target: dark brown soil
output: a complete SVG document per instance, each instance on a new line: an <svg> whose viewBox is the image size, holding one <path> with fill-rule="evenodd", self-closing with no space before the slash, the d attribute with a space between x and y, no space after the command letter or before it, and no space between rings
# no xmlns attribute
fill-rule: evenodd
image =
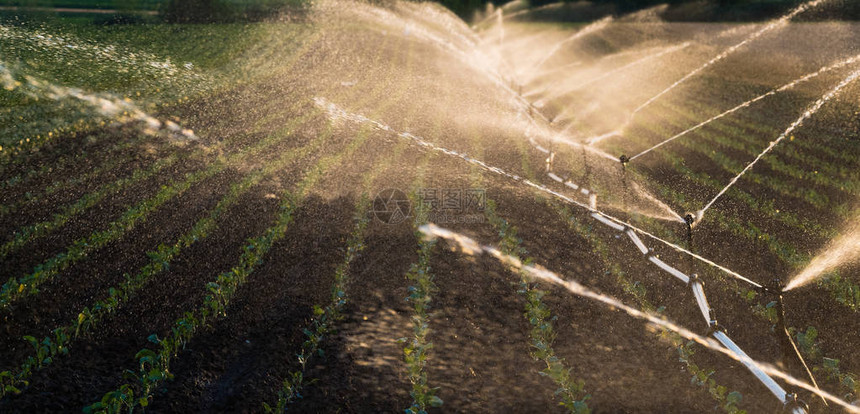
<svg viewBox="0 0 860 414"><path fill-rule="evenodd" d="M200 330L170 364L175 379L163 382L154 394L148 412L263 412L262 403L274 404L283 379L300 367L297 358L316 306L329 303L336 267L342 262L361 193L372 197L383 189L485 189L500 216L516 227L527 257L557 273L637 307L639 303L607 265L596 246L605 243L611 263L645 291L644 298L671 320L704 335L709 332L687 287L646 261L626 237L592 220L585 210L563 203L502 176L478 170L461 159L424 149L388 132L342 119L330 121L310 99L322 96L337 105L454 150L579 198L544 176L545 155L525 144L521 132L508 126L509 102L484 75L438 48L387 29L344 27L327 31L293 69L162 111L180 117L204 139L186 148L158 140L130 149L114 175L97 177L0 219L0 231L8 235L22 226L50 218L59 208L115 179L152 164L160 156L210 149L200 162L184 162L99 203L54 232L2 260L3 280L21 275L67 248L70 242L104 228L129 208L190 171L208 167L218 156L233 154L298 120L295 130L262 155L202 181L162 206L117 240L95 251L42 286L39 293L0 310L0 370L17 368L32 352L22 335L44 336L75 319L80 311L148 262L147 252L173 243L216 205L233 184L272 159L322 138L320 147L254 186L219 217L217 228L190 247L93 331L72 341L69 352L35 373L23 393L0 400L0 412L78 412L124 382L123 372L137 369L136 352L154 346L146 340L152 333L165 338L176 319L203 304L207 283L236 265L244 245L272 225L284 196L322 165L327 168L302 199L286 232L235 295L225 317ZM517 275L490 258L464 256L440 241L431 255L431 272L437 289L432 295L428 340L433 343L425 372L445 404L432 412L562 412L552 379L539 373L546 366L531 356L530 326ZM351 265L344 313L303 374L312 380L289 410L299 412L403 412L413 401L400 339L412 335L413 310L405 274L418 259L418 242L410 221L386 225L371 214L363 250ZM588 403L595 413L722 412L706 389L693 382L675 347L639 320L555 287L540 285L554 321L554 350L589 394ZM785 355L770 323L754 315L753 305L770 301L759 297L750 304L733 293L733 282L665 246L645 240L662 259L686 273L699 273L721 324L752 357L803 375ZM860 369L857 314L836 303L823 288L813 287L787 295L788 317L796 327L817 326L823 353L840 358L840 367L850 373ZM707 220L695 229L694 250L758 281L792 273L792 267L754 241L741 239ZM115 143L136 139L132 131L109 128L95 132L100 140L60 139L21 165L3 170L0 180L75 153L93 154L86 162L50 173L2 197L3 204L19 200L25 192L41 190L60 177L80 175L108 160L98 157ZM753 413L779 411L779 403L742 365L697 346L694 361L720 385L743 393L741 408ZM765 232L808 249L827 242L802 235L729 198L718 207L722 213L764 225ZM698 202L707 196L662 161L650 161L637 172L653 182L674 186ZM479 210L476 223L439 223L488 244L498 244L500 235ZM680 224L651 221L613 209L616 213L685 246L685 229ZM574 158L566 160L570 176L587 184L591 173L615 167L598 164L587 167ZM677 151L686 163L718 177L726 174L704 156ZM809 207L755 183L743 188L805 211ZM329 166L320 162L362 140L353 153ZM591 227L590 234L580 234L569 225L572 219ZM800 393L818 411L827 411L805 393ZM365 189L369 171L379 172ZM743 81L732 77L730 84L741 89Z"/></svg>

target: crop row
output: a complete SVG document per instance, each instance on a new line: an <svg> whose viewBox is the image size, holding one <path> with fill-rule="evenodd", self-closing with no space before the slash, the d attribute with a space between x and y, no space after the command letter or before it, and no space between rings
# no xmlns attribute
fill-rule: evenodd
<svg viewBox="0 0 860 414"><path fill-rule="evenodd" d="M250 26L254 37L239 36L240 42L225 42L207 47L180 48L190 60L204 62L202 66L190 69L186 66L173 68L171 63L154 61L151 69L162 69L191 76L192 81L183 80L182 85L165 85L163 76L156 78L156 83L136 82L133 90L126 90L130 82L106 82L103 72L116 75L114 68L105 66L98 76L70 77L70 81L87 80L88 84L79 86L81 90L109 90L123 94L115 98L129 103L133 99L143 100L139 105L147 111L164 110L174 105L189 101L193 97L204 97L231 89L231 80L243 83L252 75L272 76L277 73L288 73L322 36L318 31L307 32L303 25L279 24ZM106 126L105 120L86 116L90 109L80 113L81 118L74 122L67 121L74 106L81 110L82 103L67 99L60 102L52 102L48 99L42 99L35 103L29 102L29 106L15 106L12 123L0 119L0 125L10 124L15 128L28 124L35 131L29 137L21 131L4 135L17 139L15 145L0 147L0 166L23 163L27 157L14 157L26 153L27 148L37 148L57 138L72 135L82 135ZM166 53L175 57L177 38L198 37L195 41L201 41L211 35L211 28L187 28L178 33L171 31L168 36L156 27L131 26L111 33L120 37L130 35L126 42L135 46L131 49L121 48L116 50L106 47L107 54L122 55L130 51L135 60L148 55L150 60L157 59L154 55L136 50L162 46ZM266 37L268 50L256 50L253 58L229 60L238 57L242 48L229 50L262 35ZM52 36L42 42L79 43L103 48L103 41L94 44L88 39L78 39L73 36ZM41 64L39 68L48 70L47 79L55 79L50 71L57 67L68 68L64 63L56 66ZM100 37L103 32L78 26L89 37ZM29 60L44 63L44 59L56 59L55 55L44 55ZM226 25L215 29L219 31L234 31L236 26ZM86 65L73 65L92 71L92 62L87 60ZM139 68L131 70L119 70L120 76L126 76ZM36 50L24 50L25 54L38 54ZM63 69L59 77L68 76L69 72ZM283 55L285 50L293 51L285 59ZM141 37L137 31L151 31ZM55 124L38 126L49 120ZM279 55L276 60L271 55L276 51ZM141 39L147 39L147 44L139 44ZM88 46L78 50L87 52ZM290 43L291 48L280 47ZM113 56L119 58L121 63L124 56ZM46 79L43 84L51 85Z"/></svg>
<svg viewBox="0 0 860 414"><path fill-rule="evenodd" d="M726 215L719 211L712 210L708 216L722 228L736 236L743 237L751 241L764 244L770 252L792 268L796 269L810 261L812 256L798 252L796 248L759 228L755 223ZM834 272L822 282L838 302L856 311L860 309L860 287L848 280L838 276L838 272ZM655 184L662 197L686 208L692 208L692 202L684 195L668 187ZM700 181L702 185L708 185L707 181L676 160L664 155L669 163L681 173L685 174L695 180Z"/></svg>
<svg viewBox="0 0 860 414"><path fill-rule="evenodd" d="M757 292L741 286L733 280L728 280L722 274L708 267L702 269L703 276L710 277L722 281L721 285L731 286L734 293L749 305L752 313L774 324L776 323L776 316L775 301L763 306L755 301L758 296ZM821 282L831 293L837 301L856 311L860 306L860 289L849 281L843 279L836 273ZM830 377L843 378L858 378L853 373L840 371L838 365L838 359L828 358L819 353L817 354L809 354L814 360L813 370L827 373ZM716 211L713 219L723 228L730 231L737 236L745 237L755 240L764 240L766 235L756 232L756 227L750 227L751 231L747 232L743 231L744 226ZM660 191L662 195L680 200L683 196L664 186ZM840 383L843 387L847 387L851 395L857 395L856 385L851 379L844 382L840 379ZM775 254L787 251L787 247L776 245L777 241L772 241ZM790 332L798 332L797 328L789 327ZM662 223L654 222L658 226L662 226Z"/></svg>
<svg viewBox="0 0 860 414"><path fill-rule="evenodd" d="M347 239L344 258L335 270L330 299L326 305L313 305L313 318L309 327L302 329L307 338L303 343L300 350L296 355L300 369L288 372L277 394L277 401L273 406L263 402L263 409L268 413L280 413L286 411L289 405L301 396L302 391L309 381L305 377L307 362L316 355L325 356L321 347L323 341L336 329L334 324L343 318L342 310L349 300L348 288L350 281L350 272L352 263L365 248L365 233L370 220L368 215L371 203L368 193L376 176L398 158L403 146L401 141L390 157L375 164L374 168L365 175L363 182L363 192L357 201L353 218L354 226Z"/></svg>
<svg viewBox="0 0 860 414"><path fill-rule="evenodd" d="M366 193L361 196L357 204L354 217L355 225L347 240L346 247L346 253L343 260L336 269L329 303L324 306L317 305L313 306L313 318L309 327L303 329L303 333L307 336L296 356L299 364L299 370L291 371L283 381L280 389L277 394L277 401L274 407L264 402L263 409L268 413L280 413L286 411L289 404L301 397L301 392L306 385L305 372L308 361L316 355L324 356L324 352L320 347L324 339L328 337L334 330L333 324L343 318L342 310L348 300L347 291L351 264L364 248L364 234L369 221L367 213L370 204L370 200Z"/></svg>
<svg viewBox="0 0 860 414"><path fill-rule="evenodd" d="M40 191L35 190L27 191L20 200L4 205L0 205L0 219L8 215L16 212L28 204L41 199L47 199L58 192L70 187L85 183L104 174L111 174L113 170L122 164L121 158L115 157L111 157L108 161L88 172L79 176L69 177L65 177L55 181ZM37 168L30 171L39 171ZM57 166L52 164L53 168Z"/></svg>
<svg viewBox="0 0 860 414"><path fill-rule="evenodd" d="M768 117L768 112L778 111L783 112L788 107L793 107L797 114L785 113L790 118L800 115L801 109L815 99L793 93L785 90L774 99L767 100L749 107L720 119L718 129L731 135L738 134L739 138L745 139L757 137L775 137L781 134L790 121L786 119L785 124L775 124L773 117ZM784 155L806 164L824 165L831 170L827 173L832 176L845 176L853 174L850 165L856 162L849 154L821 144L825 141L834 139L842 142L842 137L834 136L827 130L815 130L822 135L817 134L815 140L799 140L792 145L806 151L795 152L791 151L784 151ZM696 124L702 120L701 114L709 114L715 111L711 104L700 99L673 102L669 100L663 100L661 104L695 120ZM833 164L828 160L839 160L843 163Z"/></svg>
<svg viewBox="0 0 860 414"><path fill-rule="evenodd" d="M34 370L39 370L50 364L56 356L68 353L73 340L90 333L96 326L112 317L121 306L137 295L138 291L158 275L167 270L172 262L186 249L199 241L204 240L217 228L219 218L242 198L251 188L297 159L300 159L319 148L325 140L326 135L322 134L311 143L291 151L284 152L279 158L250 173L239 182L233 184L226 194L206 216L197 221L189 231L181 236L174 244L169 246L162 244L155 250L147 252L150 261L133 275L126 274L125 279L119 286L108 288L108 296L82 309L70 324L53 329L51 335L34 344L35 355L30 357L14 372L8 371L0 373L0 398L5 393L17 393L28 384L28 380ZM288 126L277 136L289 136L294 126Z"/></svg>
<svg viewBox="0 0 860 414"><path fill-rule="evenodd" d="M76 167L89 158L91 154L85 152L59 156L59 158L43 165L37 168L32 168L7 178L0 183L0 190L9 190L21 185L26 185L46 174L58 171L64 171L70 168ZM108 158L113 159L119 158L116 156L125 153L143 140L143 135L136 134L132 139L124 141L112 147L103 154ZM53 183L45 190L45 194L50 194L56 191L51 189L57 187L61 188L71 184L64 184L64 180L58 180ZM84 175L90 177L98 176L100 171L107 171L111 168L101 167L95 167L93 171ZM94 141L100 140L104 134L92 133L94 134L87 134L86 139ZM0 208L0 212L5 215L6 211L9 207ZM28 192L27 199L39 197L37 195L29 195Z"/></svg>
<svg viewBox="0 0 860 414"><path fill-rule="evenodd" d="M664 306L655 306L647 297L647 290L641 282L631 280L617 262L613 261L609 246L596 235L591 224L585 224L570 212L568 208L553 202L553 207L573 231L582 236L591 243L592 247L601 259L609 274L613 275L617 284L638 303L640 308L646 311L661 314L666 310ZM695 344L689 341L685 342L681 337L665 330L659 330L654 333L657 337L670 343L677 349L679 360L691 376L691 382L705 389L724 412L731 414L741 414L746 412L738 407L742 399L742 394L737 391L729 391L725 386L718 384L713 377L714 369L701 367L692 360L695 353Z"/></svg>
<svg viewBox="0 0 860 414"><path fill-rule="evenodd" d="M324 355L320 347L322 342L334 329L333 324L342 318L341 310L348 300L347 293L350 265L364 247L364 233L368 223L367 214L370 202L365 193L358 201L354 219L356 224L348 239L345 258L336 269L332 289L330 303L325 306L315 305L313 311L314 316L310 327L303 330L308 339L303 342L300 352L296 355L301 369L289 372L282 382L281 387L277 393L277 400L274 407L263 401L263 409L267 412L284 412L292 402L301 397L301 391L309 382L305 377L305 370L308 362L315 354ZM396 159L402 146L398 145L391 159L378 163L376 168L366 174L364 178L364 187L367 191L375 177L382 169L387 168L392 159ZM390 101L378 108L383 111L395 101ZM361 136L369 134L369 130L365 129L360 132ZM390 69L394 68L393 60ZM381 53L376 56L377 60Z"/></svg>
<svg viewBox="0 0 860 414"><path fill-rule="evenodd" d="M112 222L107 230L93 234L86 238L80 239L73 243L66 252L57 255L36 267L33 272L18 279L11 278L0 289L0 307L4 307L20 296L35 293L37 286L46 280L51 278L90 252L119 237L168 200L190 188L192 184L201 181L205 178L213 176L230 165L235 165L256 154L263 153L277 137L269 136L268 138L256 143L249 153L241 152L231 156L225 161L219 160L204 171L187 174L185 181L175 182L170 186L163 188L156 196L144 201L128 210L119 220ZM299 107L297 101L293 107Z"/></svg>
<svg viewBox="0 0 860 414"><path fill-rule="evenodd" d="M53 216L50 220L23 227L14 233L12 239L0 246L0 260L28 243L38 239L61 227L77 216L100 202L110 195L118 193L136 183L155 176L162 170L176 164L180 158L178 154L173 154L166 157L158 159L153 165L146 169L135 170L131 176L121 178L100 188L96 191L85 195Z"/></svg>
<svg viewBox="0 0 860 414"><path fill-rule="evenodd" d="M193 85L198 90L214 94L228 87L226 80L240 77L244 79L252 72L257 73L256 69L248 70L238 67L248 63L243 59L233 63L219 62L208 68L212 73L206 74L221 79L221 83L207 83L205 90L199 88L200 85ZM65 124L49 131L43 131L29 138L22 138L20 144L35 145L40 142L48 140L52 137L58 137L75 132L85 132L105 125L105 121L86 120L82 118L77 123ZM136 97L150 93L160 96L159 103L151 107L167 108L177 103L187 102L189 93L187 89L165 88L163 82L136 92ZM294 48L295 52L285 61L281 57L277 61L279 65L278 70L288 71L311 47L320 36L318 32L305 36L302 46ZM279 36L282 27L286 31L304 31L289 25L260 25L261 31L278 32L272 34L267 45L272 45L273 49L280 51L293 49L277 48L275 46L296 40L294 36ZM137 36L134 31L147 28L139 26L130 29L132 36L129 42L135 44L142 38L147 39L148 43L137 47L148 47L163 42L173 45L176 41L176 36L174 32L167 36L157 30L143 37ZM213 51L209 48L195 48L185 50L195 56L191 59L202 58L206 60L225 58L221 53L230 52L217 48ZM68 110L64 109L60 116L41 116L37 114L31 114L31 110L26 111L28 122L35 122L42 119L55 119L68 118ZM19 153L25 148L6 148L0 150L0 155L9 156ZM180 36L193 35L200 35L209 36L208 31L212 28L206 28L206 33L197 33L189 28L184 28ZM14 123L19 123L24 120L20 107L16 110L16 116L21 118ZM9 160L5 157L3 162L21 162L26 157L20 157ZM104 88L105 84L97 83L92 87L99 88ZM218 28L220 30L232 30L230 25ZM175 48L169 46L165 49L175 53ZM223 42L222 47L232 44L237 42ZM100 35L100 31L95 31L87 35ZM125 35L124 31L116 32L111 33ZM84 77L90 81L98 79L90 77ZM133 96L124 96L129 100ZM21 134L11 134L16 137ZM194 55L201 52L201 56Z"/></svg>
<svg viewBox="0 0 860 414"><path fill-rule="evenodd" d="M184 316L176 321L168 336L162 339L153 334L148 338L157 346L157 350L146 348L137 353L135 357L139 363L139 369L135 371L126 371L134 382L122 384L116 389L105 394L102 400L85 408L85 412L112 413L124 411L133 411L136 406L147 407L152 397L152 392L159 384L173 376L169 369L171 361L195 335L199 331L210 325L213 320L226 316L226 311L237 290L245 283L250 275L266 256L273 245L282 238L293 219L295 211L316 184L328 170L356 151L366 140L366 134L351 141L345 149L338 153L324 157L306 173L303 179L293 191L284 190L278 216L274 224L261 235L248 240L242 251L237 266L226 272L220 274L214 281L207 283L206 287L208 292L202 305L193 311L186 312Z"/></svg>
<svg viewBox="0 0 860 414"><path fill-rule="evenodd" d="M779 157L767 157L764 161L770 168L791 177L809 182L816 185L825 185L839 191L851 192L856 189L856 181L860 176L856 170L841 163L834 163L803 151L790 150L788 144L780 151L780 155L791 158L806 166L815 166L819 174L782 161ZM756 141L755 137L770 136L776 137L781 132L774 129L762 128L754 130L758 134L749 134L746 130L751 130L751 124L745 123L736 117L730 117L708 124L709 127L726 135L713 133L705 134L705 138L731 149L741 151L753 157L759 154L762 148L761 138ZM682 107L670 102L666 102L661 105L664 110L671 111L679 117L688 121L696 120L696 116L689 107ZM812 151L817 147L824 147L821 143L813 144L811 140L802 139L793 142L790 146L795 146Z"/></svg>
<svg viewBox="0 0 860 414"><path fill-rule="evenodd" d="M795 248L762 231L754 222L742 222L738 219L729 217L716 210L711 210L709 214L720 226L736 235L744 237L756 242L763 242L769 250L786 263L794 267L807 263L811 257L798 253ZM804 231L810 231L824 237L832 236L832 231L826 230L817 225L810 226L808 221L803 221L791 215L786 214L770 203L760 203L751 195L733 186L726 194L745 203L751 207L765 213L789 226L796 227ZM860 309L860 287L835 274L826 281L825 285L839 302L855 310ZM706 174L693 171L682 162L670 154L664 151L659 151L663 158L681 174L692 179L698 184L718 190L722 186ZM692 200L672 189L665 186L660 186L661 197L665 198L692 211L698 209L700 205L693 205ZM843 208L834 210L847 211Z"/></svg>
<svg viewBox="0 0 860 414"><path fill-rule="evenodd" d="M704 141L700 139L678 140L679 144L708 158L725 171L733 174L741 171L746 164L741 164L726 155L716 151L713 147L717 145L741 151L753 158L759 154L763 148L761 144L751 143L744 144L745 135L734 130L730 139L718 133L701 133ZM828 209L830 203L829 198L813 188L799 186L785 183L777 177L751 172L746 173L747 179L770 188L787 197L799 198L820 210ZM855 184L849 178L847 182L830 177L826 174L818 174L818 170L811 172L801 170L793 166L779 162L777 157L770 156L764 158L771 168L792 178L809 182L814 186L826 185L838 191L850 192ZM818 168L826 163L813 164ZM663 124L670 123L667 119L663 119ZM661 132L665 135L665 128Z"/></svg>
<svg viewBox="0 0 860 414"><path fill-rule="evenodd" d="M157 194L128 209L120 218L110 223L106 229L77 240L64 252L58 254L34 268L33 272L19 278L10 278L0 289L0 307L5 307L21 297L38 293L38 287L90 253L117 239L146 219L148 215L156 210L173 198L185 192L195 184L216 175L232 165L236 165L246 160L263 153L280 138L274 135L261 140L246 151L242 151L217 160L204 170L188 173L181 179L173 180L170 185L163 186Z"/></svg>
<svg viewBox="0 0 860 414"><path fill-rule="evenodd" d="M326 157L319 162L317 166L308 171L303 181L299 183L295 192L299 194L298 199L303 199L307 193L325 173L329 169L333 166L339 163L342 158L350 156L358 147L362 145L370 131L365 129L356 138L351 141L349 146L345 151L333 156ZM133 399L128 399L129 392L134 392L132 388L125 386L121 386L119 390L106 394L102 401L91 406L93 410L98 411L104 410L110 412L121 409L123 404L131 410L134 405L128 406L129 402L134 403ZM292 160L303 159L312 151L324 144L330 133L331 128L324 133L316 137L312 143L304 147L291 151L282 158L282 160L273 165L269 165L264 169L271 172L276 169L281 168L287 159ZM303 374L298 372L298 376L292 376L284 382L286 387L302 385ZM137 376L139 388L147 390L146 395L152 388L145 384L147 380L142 376ZM166 354L162 351L158 355L164 366L166 372L167 365L171 354ZM207 219L201 220L200 225L205 222L207 226L212 226L214 221ZM365 96L363 99L372 99L376 93ZM395 101L390 101L381 108L389 107ZM197 240L196 235L189 235L189 240ZM153 257L154 262L158 267L159 257ZM142 405L148 403L148 398L147 401L137 400ZM283 391L289 393L291 389L287 388ZM202 229L205 236L208 229ZM311 343L318 344L318 341L311 340ZM316 327L324 328L325 324ZM381 88L377 88L376 92L380 92ZM176 251L170 258L178 254ZM186 341L191 338L186 338L181 341ZM211 291L212 284L210 282L209 286ZM344 277L345 273L338 273ZM137 285L142 288L143 283ZM288 398L288 395L283 395L284 398ZM222 307L226 310L226 304ZM346 283L345 279L340 282ZM202 322L200 326L206 325ZM222 282L214 282L220 284ZM279 400L279 404L283 403ZM335 288L337 293L338 288ZM297 200L295 204L299 203Z"/></svg>
<svg viewBox="0 0 860 414"><path fill-rule="evenodd" d="M415 236L418 241L418 261L412 264L405 277L413 283L408 289L409 294L406 300L413 305L412 328L412 336L407 338L401 338L397 341L404 344L403 352L407 368L407 375L412 387L410 394L413 400L410 406L404 411L408 414L426 414L428 407L439 407L444 403L437 395L439 388L433 388L428 385L428 379L426 369L428 354L434 345L427 340L430 318L428 312L433 295L438 289L434 282L430 267L430 260L432 251L436 244L435 240L425 240L422 233L417 230L419 226L427 223L429 208L417 195L412 194L412 198L415 203L413 224Z"/></svg>
<svg viewBox="0 0 860 414"><path fill-rule="evenodd" d="M553 394L561 399L560 403L571 413L582 414L591 413L586 401L592 396L585 391L585 384L583 380L574 380L564 359L556 355L552 346L556 336L553 322L556 318L542 299L546 292L537 288L524 273L519 272L520 279L517 283L517 292L525 301L523 315L530 325L529 336L532 358L544 363L545 367L539 374L549 377L558 386ZM486 203L483 213L489 224L500 237L498 245L501 251L518 259L529 253L522 245L522 239L518 237L517 228L498 214L496 203L486 195ZM523 140L517 140L520 155L521 167L527 176L534 176L527 156L528 149ZM473 169L473 186L481 186L482 174L480 170ZM484 152L480 142L474 142L476 153ZM531 262L530 257L524 262Z"/></svg>
<svg viewBox="0 0 860 414"><path fill-rule="evenodd" d="M552 345L556 336L553 324L554 318L550 310L542 300L546 292L537 288L535 284L521 270L517 291L525 300L524 316L531 326L529 335L532 349L531 355L534 359L544 363L545 367L540 373L552 379L558 387L553 394L561 399L561 403L570 413L581 414L587 414L591 412L586 401L592 397L585 390L585 383L581 380L574 380L564 359L556 355ZM528 253L521 245L522 241L517 235L517 229L506 220L497 214L495 203L488 198L485 209L485 217L500 236L499 249L504 253L519 258ZM531 262L530 258L523 262L527 264Z"/></svg>
<svg viewBox="0 0 860 414"><path fill-rule="evenodd" d="M0 258L4 257L10 253L39 238L45 236L66 224L76 216L96 205L110 195L119 193L137 183L155 176L162 171L177 163L180 158L179 154L175 153L165 157L158 159L148 168L144 170L135 170L131 176L121 178L101 186L94 191L83 196L70 205L65 207L61 212L55 214L51 220L30 225L16 231L12 239L0 246ZM205 158L210 149L197 149L189 155L185 155L183 160L199 161ZM238 138L234 136L223 144L230 145L235 145ZM266 121L264 119L257 123L261 124ZM297 102L293 107L295 108L299 106ZM107 165L113 164L108 160Z"/></svg>
<svg viewBox="0 0 860 414"><path fill-rule="evenodd" d="M619 264L613 261L608 245L593 233L593 226L581 222L567 207L548 200L543 200L564 219L570 229L582 236L591 243L594 251L600 258L607 270L607 274L613 275L617 284L621 287L623 291L633 297L642 309L660 314L664 313L665 307L656 307L647 299L647 291L641 282L630 280ZM695 344L684 340L679 336L665 330L661 330L654 333L658 338L669 342L677 349L679 360L691 376L691 383L702 387L717 402L719 407L727 413L734 414L746 413L738 407L744 397L737 391L730 391L724 386L717 383L713 376L716 370L701 367L692 360L695 353ZM658 228L657 233L673 235L673 232ZM539 198L543 197L538 193Z"/></svg>

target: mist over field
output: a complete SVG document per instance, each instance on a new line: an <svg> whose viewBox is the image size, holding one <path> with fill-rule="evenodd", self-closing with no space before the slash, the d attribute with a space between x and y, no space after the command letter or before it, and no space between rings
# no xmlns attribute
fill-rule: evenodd
<svg viewBox="0 0 860 414"><path fill-rule="evenodd" d="M318 0L69 1L9 1L0 5L0 384L0 412L551 412L664 412L787 413L860 412L860 262L857 255L860 182L860 27L856 5L841 0L511 3Z"/></svg>

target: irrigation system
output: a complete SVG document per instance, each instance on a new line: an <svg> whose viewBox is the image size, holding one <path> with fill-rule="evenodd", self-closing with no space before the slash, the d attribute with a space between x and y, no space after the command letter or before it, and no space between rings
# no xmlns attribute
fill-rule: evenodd
<svg viewBox="0 0 860 414"><path fill-rule="evenodd" d="M493 10L470 29L452 24L453 18L436 9L409 9L400 12L364 5L349 12L379 23L381 36L423 43L482 76L479 84L501 97L507 112L500 121L515 136L524 158L540 160L536 172L485 159L385 118L382 110L373 113L347 107L334 90L361 87L361 81L343 80L333 88L309 87L313 108L330 127L348 124L360 131L340 152L323 156L304 172L295 192L267 193L264 200L277 200L277 221L260 235L243 242L240 264L208 284L204 303L177 321L168 339L146 338L161 348L139 361L145 396L136 398L128 408L149 404L152 391L171 375L166 367L207 320L225 316L226 303L293 224L294 215L327 168L347 163L367 140L379 146L398 145L388 161L398 158L401 146L454 161L523 192L575 210L618 243L639 264L682 287L695 306L695 318L701 325L698 333L655 312L638 309L579 281L585 278L575 270L554 270L521 258L502 247L479 242L466 233L432 222L416 225L420 258L409 270L415 280L429 272L429 251L437 239L474 260L486 260L530 281L548 284L581 298L618 310L658 330L691 341L744 366L743 377L761 384L787 414L810 414L810 407L797 393L802 390L828 406L859 414L860 408L823 389L789 328L786 297L832 268L840 258L818 256L801 275L774 277L768 283L707 250L698 238L723 205L751 174L751 170L820 112L860 78L860 55L830 59L790 81L757 89L751 98L714 111L674 130L656 128L660 139L633 142L637 122L694 79L788 25L796 17L829 1L811 0L775 19L756 26L736 40L737 27L691 40L608 54L595 60L603 71L584 78L566 79L566 72L583 64L580 60L556 65L566 49L614 27L629 16L607 16L553 38L557 41L539 51L519 46L530 53L519 62L504 55L507 45L518 40L516 30L505 28L506 20L529 13L527 9L505 14L506 6ZM81 240L26 275L3 284L0 310L12 309L47 281L87 255L118 240L150 213L199 182L216 178L230 169L256 171L232 187L210 212L172 247L162 244L146 255L152 262L117 288L110 288L110 298L80 311L77 324L56 328L57 344L45 351L34 338L36 351L53 353L26 360L18 373L0 376L4 381L14 377L10 390L28 385L34 364L47 366L98 317L111 313L184 250L216 229L216 220L247 191L297 160L327 149L328 130L298 147L282 146L282 135L273 134L246 151L215 157L205 169L156 186L153 199L138 203L103 232ZM826 83L826 91L816 96L788 126L761 148L731 172L731 178L707 189L707 200L700 208L664 198L670 191L657 192L638 179L650 160L676 145L695 140L695 134L729 117L768 103L770 98L797 91L816 82ZM167 137L172 143L195 144L194 160L221 149L207 147L203 138L173 117L161 117L130 98L61 85L35 76L21 75L12 63L0 59L0 88L35 101L77 104L96 117L111 119L115 128L136 125L146 137ZM776 367L751 357L718 321L720 305L709 285L720 280L743 287L775 304L774 332L785 366ZM601 108L565 105L565 99L613 79L647 69L695 49L695 65L652 86L617 109L622 118L605 117L592 128L580 127L583 116ZM305 352L322 354L317 342L332 333L328 324L342 316L349 265L362 249L368 222L359 213L355 231L350 233L345 262L338 265L332 306L313 308L315 323L300 356L302 371L308 362ZM0 259L22 253L25 245L76 219L76 215L130 186L133 181L120 179L85 197L50 220L22 229L0 247ZM22 35L17 29L0 26L0 38L25 42L33 38L58 51L81 50L109 61L115 49L78 46L60 37ZM188 83L204 83L190 63L182 66L148 57L146 61L122 61L122 65L151 69L150 77L187 75ZM854 257L860 228L834 240L838 254ZM169 169L179 158L166 156L139 177ZM423 309L413 316L418 339L424 339L427 313ZM278 159L259 171L256 159L277 148ZM417 23L415 16L432 11L439 27ZM375 166L362 179L367 188L384 165ZM656 222L671 229L671 237L647 225ZM1 213L9 215L29 205L22 201ZM125 385L105 395L124 399ZM405 355L420 359L420 342ZM11 187L27 179L15 177L2 185ZM293 391L289 378L279 399ZM356 210L367 214L368 206L363 199ZM722 279L705 281L708 270ZM389 94L381 82L374 94ZM411 89L402 88L397 90L408 100ZM617 60L621 62L606 70L601 65ZM424 289L419 280L409 295ZM687 262L674 264L669 253ZM831 76L840 78L836 84L827 83ZM43 194L51 196L55 190L50 186ZM107 171L119 162L100 167Z"/></svg>
<svg viewBox="0 0 860 414"><path fill-rule="evenodd" d="M751 360L718 323L705 294L704 283L696 274L686 275L662 260L637 237L642 234L716 268L737 279L748 283L766 295L772 296L777 304L778 329L784 354L801 365L812 385L793 378L787 382L818 394L826 406L829 399L852 413L860 410L820 390L813 374L787 329L784 299L785 285L780 278L764 286L692 252L694 227L703 219L709 208L764 156L860 75L860 70L856 70L807 108L799 118L795 121L697 212L685 214L683 218L667 207L672 218L680 219L686 226L689 250L664 240L597 209L597 193L564 177L553 170L557 153L549 149L538 143L533 135L527 131L526 136L533 148L546 155L546 177L588 198L586 202L581 202L546 187L451 150L439 147L419 137L406 133L397 135L422 146L459 158L590 211L595 220L629 237L633 244L647 260L689 286L707 326L709 335L721 344L720 348L700 337L686 333L685 336L743 363L760 382L792 413L807 413L809 407L793 393L788 392L775 382L769 373L783 379L789 379L783 372L763 368L762 364ZM592 292L578 284L537 266L526 265L492 247L482 246L467 237L430 224L420 229L428 238L445 238L459 245L460 249L470 255L487 254L520 271L524 270L535 278L566 287L572 293L593 298L623 309L633 316L645 318L666 328L671 325L598 294ZM586 149L609 137L622 135L637 114L686 81L767 33L785 25L794 17L827 1L815 0L800 5L784 16L768 23L739 42L729 47L636 107L622 126L607 134L586 138ZM662 141L630 157L624 154L618 157L624 176L627 164L670 142L766 98L793 88L822 74L856 64L860 56L854 56L834 63L740 104ZM513 78L500 84L517 85L509 88L519 106L519 115L523 115L537 128L538 117L548 126L568 115L567 109L549 120L526 98L536 92L524 94L521 81ZM597 77L551 93L541 98L542 103L637 65L687 47L691 44L686 42L639 59ZM607 18L589 24L576 33L555 44L529 72L537 72L563 45L605 28L612 20ZM389 127L378 122L333 108L329 103L329 112L360 122L370 122L380 129L390 131ZM505 21L501 7L495 15L500 26ZM564 136L569 126L559 133ZM678 333L682 329L669 328ZM607 154L602 153L605 158L613 158ZM543 87L538 94L548 90Z"/></svg>

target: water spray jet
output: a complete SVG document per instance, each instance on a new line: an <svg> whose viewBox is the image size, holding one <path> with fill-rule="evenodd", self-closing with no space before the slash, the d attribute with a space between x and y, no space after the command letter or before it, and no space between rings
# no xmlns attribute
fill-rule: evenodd
<svg viewBox="0 0 860 414"><path fill-rule="evenodd" d="M809 413L809 408L808 404L803 401L799 399L796 393L787 393L785 397L786 402L784 403L783 412L788 413L799 413L797 412L805 413ZM826 401L825 399L825 404L827 404Z"/></svg>
<svg viewBox="0 0 860 414"><path fill-rule="evenodd" d="M692 213L687 213L683 218L684 223L686 224L687 232L687 237L688 247L692 252L692 231L697 223L695 215Z"/></svg>
<svg viewBox="0 0 860 414"><path fill-rule="evenodd" d="M805 361L799 349L793 339L788 329L786 318L784 296L785 286L780 278L774 277L770 283L762 286L760 290L763 295L768 296L776 303L777 322L776 329L780 338L780 345L782 349L783 355L786 361L797 361L806 373L813 385L817 388L819 387L814 376ZM796 394L787 394L785 405L786 412L797 412L789 408L796 407L803 408L807 405L796 398ZM795 395L793 399L787 398L791 395ZM825 406L829 404L823 399ZM808 413L808 407L803 411Z"/></svg>

